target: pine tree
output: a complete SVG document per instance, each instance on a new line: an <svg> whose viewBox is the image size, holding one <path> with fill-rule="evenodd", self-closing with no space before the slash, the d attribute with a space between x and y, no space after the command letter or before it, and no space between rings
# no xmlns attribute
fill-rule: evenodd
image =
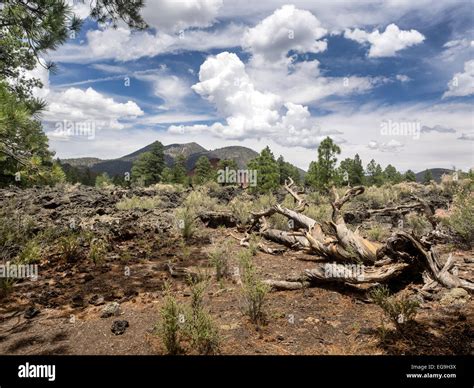
<svg viewBox="0 0 474 388"><path fill-rule="evenodd" d="M262 193L266 193L271 191L278 187L279 187L280 182L278 165L275 159L273 154L268 146L261 151L260 155L253 159L248 163L248 169L257 171L257 185L251 189L252 191Z"/></svg>
<svg viewBox="0 0 474 388"><path fill-rule="evenodd" d="M214 172L211 164L209 160L206 156L202 156L196 161L194 181L198 184L202 184L209 181L213 179L214 175Z"/></svg>
<svg viewBox="0 0 474 388"><path fill-rule="evenodd" d="M158 183L161 181L161 175L165 166L163 146L159 141L155 141L152 145L150 151L140 154L136 161L133 163L132 170L132 180L135 182L140 182L146 186Z"/></svg>
<svg viewBox="0 0 474 388"><path fill-rule="evenodd" d="M431 170L426 169L424 174L423 181L424 184L428 184L433 180L433 176Z"/></svg>
<svg viewBox="0 0 474 388"><path fill-rule="evenodd" d="M278 165L279 169L280 180L280 184L284 184L284 183L289 177L293 179L293 180L296 184L300 183L301 178L300 173L297 167L288 162L284 160L283 156L280 155L280 156L277 160Z"/></svg>
<svg viewBox="0 0 474 388"><path fill-rule="evenodd" d="M416 182L416 174L411 170L407 170L404 175L404 180L410 182Z"/></svg>
<svg viewBox="0 0 474 388"><path fill-rule="evenodd" d="M402 179L402 178L401 174L397 171L395 167L390 164L388 164L383 173L385 180L393 184L401 183Z"/></svg>
<svg viewBox="0 0 474 388"><path fill-rule="evenodd" d="M373 185L380 186L384 183L384 178L383 171L380 165L376 163L374 159L372 159L367 166L367 181L369 185Z"/></svg>
<svg viewBox="0 0 474 388"><path fill-rule="evenodd" d="M318 162L311 162L306 179L306 183L321 190L325 190L333 183L336 177L336 170L335 168L337 161L336 155L340 154L341 151L339 146L333 142L332 138L328 137L320 143L318 150Z"/></svg>
<svg viewBox="0 0 474 388"><path fill-rule="evenodd" d="M175 163L172 168L171 170L172 174L172 182L174 183L181 184L185 184L187 181L186 167L185 162L186 164L186 159L184 155L178 155L176 158Z"/></svg>

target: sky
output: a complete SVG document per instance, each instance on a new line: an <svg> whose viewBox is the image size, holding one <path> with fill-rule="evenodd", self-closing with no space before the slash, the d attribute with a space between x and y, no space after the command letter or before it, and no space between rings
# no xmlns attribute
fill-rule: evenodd
<svg viewBox="0 0 474 388"><path fill-rule="evenodd" d="M173 0L149 0L141 13L150 27L147 31L130 31L124 23L114 29L106 24L100 25L88 18L89 5L71 1L75 13L85 20L82 30L44 58L56 62L58 70L52 75L39 65L31 74L42 79L43 87L34 92L49 103L42 119L52 149L59 158L83 157L116 158L132 152L156 140L164 144L196 142L208 149L238 144L259 151L268 145L275 154L305 170L317 156L317 146L328 135L341 147L340 160L359 154L365 165L373 158L383 166L390 163L402 171L440 167L468 169L474 166L474 5L472 1L385 0L325 1Z"/></svg>

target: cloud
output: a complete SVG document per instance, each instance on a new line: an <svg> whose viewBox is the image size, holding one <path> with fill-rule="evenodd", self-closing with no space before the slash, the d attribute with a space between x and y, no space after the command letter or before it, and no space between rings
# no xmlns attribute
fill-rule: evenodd
<svg viewBox="0 0 474 388"><path fill-rule="evenodd" d="M96 64L91 65L91 67L97 70L108 73L117 74L125 74L129 71L128 70L125 66L122 66L98 63Z"/></svg>
<svg viewBox="0 0 474 388"><path fill-rule="evenodd" d="M256 89L248 75L244 63L233 53L223 52L215 56L209 57L201 66L199 74L200 82L192 86L193 90L215 106L220 116L225 118L225 123L217 122L211 125L177 126L169 126L170 133L187 133L210 132L219 137L230 139L263 138L272 138L275 142L289 146L315 147L323 137L319 127L315 124L307 107L285 101L278 95Z"/></svg>
<svg viewBox="0 0 474 388"><path fill-rule="evenodd" d="M458 137L459 140L474 141L474 132L469 132L471 133L462 133L460 137Z"/></svg>
<svg viewBox="0 0 474 388"><path fill-rule="evenodd" d="M403 83L411 81L411 78L406 75L402 74L397 74L395 78L399 81Z"/></svg>
<svg viewBox="0 0 474 388"><path fill-rule="evenodd" d="M425 38L422 34L415 30L405 31L407 30L400 30L398 26L392 23L386 27L385 31L381 33L377 30L368 33L365 31L357 28L353 30L346 29L343 36L362 44L370 43L370 49L367 57L390 57L395 56L397 52L406 48L423 42Z"/></svg>
<svg viewBox="0 0 474 388"><path fill-rule="evenodd" d="M455 133L456 131L454 129L446 127L440 125L436 125L432 127L431 127L424 125L421 128L421 132L424 133L434 132L443 133Z"/></svg>
<svg viewBox="0 0 474 388"><path fill-rule="evenodd" d="M213 24L219 10L223 4L223 0L154 0L152 1L147 1L144 9L142 13L149 25L163 31L177 32L177 31L195 27L199 28L208 27Z"/></svg>
<svg viewBox="0 0 474 388"><path fill-rule="evenodd" d="M146 81L151 83L152 85L154 95L164 100L164 104L159 108L163 109L167 109L181 107L184 99L192 93L191 86L186 80L170 73L170 72L165 66L159 69L154 71L138 72L134 72L133 75L137 79Z"/></svg>
<svg viewBox="0 0 474 388"><path fill-rule="evenodd" d="M474 40L463 38L461 39L457 39L451 40L447 42L443 45L444 50L440 56L441 60L446 62L450 62L457 61L459 57L470 56L472 57L472 53L474 48Z"/></svg>
<svg viewBox="0 0 474 388"><path fill-rule="evenodd" d="M368 144L368 148L372 149L373 150L378 150L382 152L392 152L392 153L400 151L404 146L404 144L396 140L392 139L387 142L380 143L374 140L370 141Z"/></svg>
<svg viewBox="0 0 474 388"><path fill-rule="evenodd" d="M263 20L254 27L247 30L243 38L243 47L252 53L252 60L257 64L269 64L282 63L286 65L291 61L287 57L289 50L299 53L318 53L326 50L327 46L326 41L318 40L327 34L327 30L322 27L318 19L309 11L297 9L294 5L285 5Z"/></svg>
<svg viewBox="0 0 474 388"><path fill-rule="evenodd" d="M464 63L464 72L454 74L453 78L448 84L448 90L443 94L442 98L451 97L455 97L466 96L474 94L474 60L471 60Z"/></svg>
<svg viewBox="0 0 474 388"><path fill-rule="evenodd" d="M143 31L131 31L127 28L121 27L115 29L93 30L86 32L87 44L75 44L69 43L62 46L57 50L51 53L51 59L57 62L72 63L87 63L105 60L114 60L122 62L133 61L145 57L154 57L161 54L174 53L184 51L207 51L207 50L240 46L242 37L245 31L244 26L232 23L211 31L197 29L186 31L176 34L170 33Z"/></svg>
<svg viewBox="0 0 474 388"><path fill-rule="evenodd" d="M286 100L298 104L309 104L317 101L329 96L343 96L351 94L366 92L379 84L380 80L374 77L346 76L348 77L326 77L322 75L319 66L319 60L299 62L291 65L287 68L276 68L255 66L252 62L248 65L248 73L254 83L259 89L269 91L279 95L284 95Z"/></svg>
<svg viewBox="0 0 474 388"><path fill-rule="evenodd" d="M42 114L42 120L49 136L61 135L62 131L50 131L60 123L68 122L75 123L92 123L95 129L109 128L116 129L120 129L124 128L123 120L137 117L145 114L136 103L132 101L121 103L96 91L90 87L85 90L73 87L68 88L64 90L57 90L51 87L49 81L49 74L48 70L38 64L33 71L27 72L27 76L38 78L42 81L43 85L42 89L34 88L33 93L36 97L44 99L47 103L47 108Z"/></svg>

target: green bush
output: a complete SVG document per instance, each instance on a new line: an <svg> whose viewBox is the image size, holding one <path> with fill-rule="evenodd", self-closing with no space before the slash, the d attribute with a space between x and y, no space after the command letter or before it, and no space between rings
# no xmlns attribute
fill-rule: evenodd
<svg viewBox="0 0 474 388"><path fill-rule="evenodd" d="M441 221L456 233L456 234L460 236L464 243L468 244L470 246L474 246L474 193L463 191L454 196L451 215Z"/></svg>
<svg viewBox="0 0 474 388"><path fill-rule="evenodd" d="M174 355L183 353L183 349L181 345L182 337L182 325L184 322L184 309L181 305L171 293L169 287L166 287L165 294L164 304L160 310L160 321L157 327L157 333L162 340L168 354ZM180 322L182 316L183 318L183 322Z"/></svg>
<svg viewBox="0 0 474 388"><path fill-rule="evenodd" d="M102 239L93 239L90 244L88 257L95 265L99 264L103 262L108 249L108 244Z"/></svg>
<svg viewBox="0 0 474 388"><path fill-rule="evenodd" d="M159 196L147 197L140 197L135 195L130 198L125 198L118 202L116 204L117 209L121 210L140 209L153 209L159 207L161 204L161 199Z"/></svg>
<svg viewBox="0 0 474 388"><path fill-rule="evenodd" d="M215 246L213 249L209 251L208 255L210 264L215 268L216 274L216 278L218 281L229 276L229 251L229 243L230 242L226 241L219 245L220 246Z"/></svg>
<svg viewBox="0 0 474 388"><path fill-rule="evenodd" d="M80 237L78 233L71 233L63 236L59 239L59 248L61 256L68 261L76 261L80 252Z"/></svg>
<svg viewBox="0 0 474 388"><path fill-rule="evenodd" d="M408 298L404 296L401 298L396 298L390 295L388 287L384 286L380 286L369 292L369 297L380 307L381 307L385 314L394 324L398 330L403 331L404 325L408 322L412 321L416 315L419 305L417 301Z"/></svg>
<svg viewBox="0 0 474 388"><path fill-rule="evenodd" d="M270 290L270 287L262 282L259 278L252 260L252 252L248 249L240 251L239 257L241 278L242 278L242 293L244 304L244 313L249 316L250 320L258 326L265 321L264 305L266 296Z"/></svg>
<svg viewBox="0 0 474 388"><path fill-rule="evenodd" d="M175 215L177 222L177 227L181 234L184 239L187 240L191 238L194 234L196 229L196 225L195 220L197 215L194 209L191 206L187 205L177 209Z"/></svg>

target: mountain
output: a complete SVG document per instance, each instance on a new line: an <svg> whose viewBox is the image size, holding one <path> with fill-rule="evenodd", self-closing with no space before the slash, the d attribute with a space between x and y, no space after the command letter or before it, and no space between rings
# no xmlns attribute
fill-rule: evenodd
<svg viewBox="0 0 474 388"><path fill-rule="evenodd" d="M248 147L234 146L224 147L210 151L194 142L182 144L171 144L164 147L165 161L168 166L172 166L177 156L183 154L186 158L186 168L189 173L193 169L199 157L204 156L215 162L217 160L231 159L236 161L239 168L245 168L250 160L258 156L258 153ZM93 172L98 173L106 172L109 176L122 175L126 172L130 172L132 167L133 161L137 159L139 155L150 150L153 144L150 144L132 153L116 159L104 160L88 157L84 158L64 159L60 162L77 167L89 167Z"/></svg>
<svg viewBox="0 0 474 388"><path fill-rule="evenodd" d="M439 183L443 174L452 174L453 170L441 168L431 168L433 169L429 169L421 171L417 173L416 174L416 181L422 183L424 182L424 178L426 171L430 170L433 177L433 181L434 180Z"/></svg>

